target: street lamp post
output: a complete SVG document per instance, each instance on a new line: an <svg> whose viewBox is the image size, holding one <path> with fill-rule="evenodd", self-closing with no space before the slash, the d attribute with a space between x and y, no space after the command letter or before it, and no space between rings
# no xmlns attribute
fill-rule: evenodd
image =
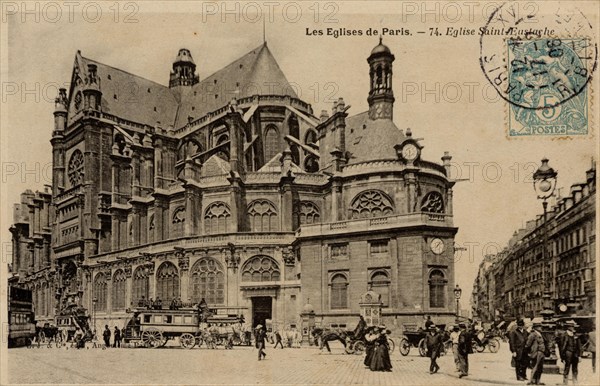
<svg viewBox="0 0 600 386"><path fill-rule="evenodd" d="M462 291L462 290L457 283L454 289L454 296L456 300L456 319L458 323L459 317L459 301L461 297Z"/></svg>
<svg viewBox="0 0 600 386"><path fill-rule="evenodd" d="M553 308L550 304L550 284L547 276L548 254L548 240L547 217L547 200L553 195L556 185L557 177L557 173L553 168L548 165L548 159L543 157L541 166L536 171L533 175L533 183L538 199L542 200L543 212L543 232L542 265L542 282L544 287L543 296L543 306L545 311Z"/></svg>
<svg viewBox="0 0 600 386"><path fill-rule="evenodd" d="M548 272L548 261L549 257L548 248L547 204L547 200L552 196L556 187L557 177L557 173L553 168L548 165L549 160L543 157L542 163L533 175L533 179L534 189L539 200L542 200L543 212L543 235L542 258L542 270L543 298L543 310L540 314L544 317L544 322L542 332L551 349L550 354L544 361L544 372L551 373L559 373L559 368L557 365L557 359L555 349L554 331L556 326L551 318L554 313L551 295L551 287Z"/></svg>

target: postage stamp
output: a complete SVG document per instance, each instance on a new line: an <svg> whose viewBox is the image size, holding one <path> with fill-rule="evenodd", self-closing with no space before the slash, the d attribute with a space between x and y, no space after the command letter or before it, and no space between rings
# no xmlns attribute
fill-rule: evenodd
<svg viewBox="0 0 600 386"><path fill-rule="evenodd" d="M543 38L527 40L507 40L508 73L509 95L511 101L509 113L509 136L544 135L586 135L588 131L588 112L587 69L581 58L589 57L589 40L585 38L575 39Z"/></svg>
<svg viewBox="0 0 600 386"><path fill-rule="evenodd" d="M597 66L598 51L592 24L578 8L561 5L551 6L552 12L542 12L534 7L518 13L518 3L508 2L498 7L489 17L480 37L480 66L486 78L507 103L505 122L506 135L510 138L533 136L556 137L577 136L581 137L589 134L592 127L590 114L592 97L590 88L593 74Z"/></svg>

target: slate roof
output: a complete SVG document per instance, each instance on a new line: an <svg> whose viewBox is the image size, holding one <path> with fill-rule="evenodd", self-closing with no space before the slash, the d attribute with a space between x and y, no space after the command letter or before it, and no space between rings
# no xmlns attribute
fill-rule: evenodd
<svg viewBox="0 0 600 386"><path fill-rule="evenodd" d="M352 154L347 164L352 164L369 161L389 159L397 159L397 155L394 146L403 142L406 138L403 132L389 119L383 119L371 120L368 115L368 111L346 118L346 125L345 133L346 143L346 150Z"/></svg>
<svg viewBox="0 0 600 386"><path fill-rule="evenodd" d="M234 97L238 99L246 96L275 94L280 95L288 95L297 99L297 96L265 43L249 52L220 70L214 73L193 86L190 93L182 100L174 127L179 128L185 125L189 115L195 119L203 116L228 104Z"/></svg>
<svg viewBox="0 0 600 386"><path fill-rule="evenodd" d="M144 78L82 56L80 70L87 74L87 64L96 64L102 93L101 107L103 112L114 115L127 120L153 126L159 121L166 126L174 123L177 111L177 102L174 94L168 87Z"/></svg>
<svg viewBox="0 0 600 386"><path fill-rule="evenodd" d="M266 44L264 43L193 86L180 95L177 90L130 73L82 56L78 53L76 58L81 76L87 74L87 65L91 63L96 64L102 93L101 105L103 112L128 120L153 126L159 121L164 128L172 124L175 129L183 127L188 121L188 116L197 119L228 104L234 97L239 98L255 95L288 95L297 99L296 95Z"/></svg>

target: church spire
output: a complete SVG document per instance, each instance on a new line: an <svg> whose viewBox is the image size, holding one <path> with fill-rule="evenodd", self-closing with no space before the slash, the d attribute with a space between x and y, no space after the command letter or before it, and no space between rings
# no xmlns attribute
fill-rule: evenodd
<svg viewBox="0 0 600 386"><path fill-rule="evenodd" d="M382 37L380 37L378 45L372 50L370 55L367 60L370 67L370 89L368 98L369 108L369 118L373 120L380 119L393 119L393 104L395 100L392 87L392 64L395 58L387 46L382 43Z"/></svg>

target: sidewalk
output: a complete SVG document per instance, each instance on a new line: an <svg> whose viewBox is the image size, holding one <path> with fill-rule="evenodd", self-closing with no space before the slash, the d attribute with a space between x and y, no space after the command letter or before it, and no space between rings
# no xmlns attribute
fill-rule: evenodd
<svg viewBox="0 0 600 386"><path fill-rule="evenodd" d="M469 376L460 379L477 383L511 385L524 385L528 382L522 381L517 381L514 368L510 366L511 358L508 343L502 342L500 349L497 353L490 353L487 349L482 353L476 353L469 356ZM579 364L579 371L578 380L580 385L600 385L598 374L592 373L591 358L582 358ZM454 364L452 355L446 355L438 360L446 376L452 377L458 379L458 372L451 371L448 369L454 369ZM542 374L541 381L547 385L551 385L562 384L563 380L562 370L563 365L559 359L558 364L562 374ZM531 370L527 369L527 377L530 378ZM570 373L569 378L569 384L572 384L572 376Z"/></svg>

